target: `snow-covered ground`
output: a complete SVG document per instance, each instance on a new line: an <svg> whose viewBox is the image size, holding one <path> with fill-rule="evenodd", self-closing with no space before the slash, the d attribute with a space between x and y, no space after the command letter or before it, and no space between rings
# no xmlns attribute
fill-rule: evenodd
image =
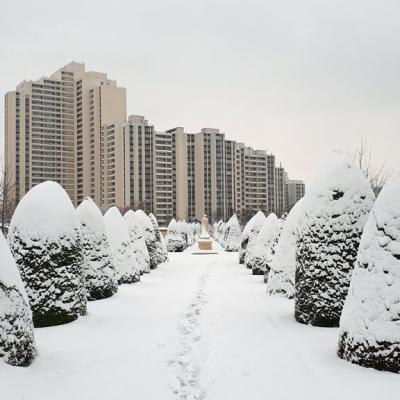
<svg viewBox="0 0 400 400"><path fill-rule="evenodd" d="M258 399L324 399L379 400L400 399L400 375L367 369L347 363L336 356L337 329L309 327L296 323L293 317L293 301L266 296L263 276L252 276L250 271L238 263L238 254L222 252L216 255L192 255L189 248L185 253L170 254L170 260L134 285L122 285L115 297L89 303L87 316L67 325L36 330L38 357L29 368L12 367L0 361L0 396L1 400L122 399L158 400L179 399L249 400Z"/></svg>

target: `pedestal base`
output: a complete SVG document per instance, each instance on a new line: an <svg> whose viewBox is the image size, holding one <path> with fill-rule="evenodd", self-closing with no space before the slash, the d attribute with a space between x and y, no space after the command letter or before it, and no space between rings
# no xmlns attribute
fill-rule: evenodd
<svg viewBox="0 0 400 400"><path fill-rule="evenodd" d="M208 239L199 239L198 242L198 246L199 250L212 250L212 240Z"/></svg>
<svg viewBox="0 0 400 400"><path fill-rule="evenodd" d="M195 250L191 253L194 255L202 255L215 254L219 254L217 253L219 252L214 249L213 250L212 242L211 238L207 237L209 238L200 238L197 243L198 243L198 249Z"/></svg>

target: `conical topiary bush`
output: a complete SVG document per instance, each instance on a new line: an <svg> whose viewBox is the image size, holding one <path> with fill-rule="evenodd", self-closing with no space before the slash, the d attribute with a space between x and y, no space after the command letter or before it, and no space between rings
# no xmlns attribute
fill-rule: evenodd
<svg viewBox="0 0 400 400"><path fill-rule="evenodd" d="M138 210L134 212L141 227L144 233L144 237L150 259L150 268L153 269L157 268L157 267L160 262L160 257L158 253L157 244L154 227L152 222L148 216L142 210Z"/></svg>
<svg viewBox="0 0 400 400"><path fill-rule="evenodd" d="M168 227L168 231L165 238L166 240L167 248L169 252L182 252L185 248L185 243L183 238L180 232L179 226L176 220L174 219L173 219L169 222Z"/></svg>
<svg viewBox="0 0 400 400"><path fill-rule="evenodd" d="M288 215L275 250L275 254L273 258L267 284L267 293L273 295L278 295L287 298L292 299L294 295L296 252L297 234L302 213L302 205L303 199L300 199L291 210Z"/></svg>
<svg viewBox="0 0 400 400"><path fill-rule="evenodd" d="M77 207L76 211L81 227L84 262L85 282L88 300L98 300L112 296L118 289L115 267L112 260L110 247L108 239L106 235L104 221L101 211L93 200L89 196Z"/></svg>
<svg viewBox="0 0 400 400"><path fill-rule="evenodd" d="M144 232L135 212L130 210L125 213L124 218L126 222L131 239L137 265L139 270L141 274L150 272L150 258L145 241L144 236Z"/></svg>
<svg viewBox="0 0 400 400"><path fill-rule="evenodd" d="M3 234L0 231L0 357L3 356L5 362L14 366L28 366L35 357L35 346L34 331L32 319L32 313L29 304L29 300L27 296L17 267Z"/></svg>
<svg viewBox="0 0 400 400"><path fill-rule="evenodd" d="M271 212L265 220L264 224L254 241L254 246L247 249L245 263L247 268L252 269L252 275L265 275L267 266L267 263L273 242L279 233L280 226L277 216Z"/></svg>
<svg viewBox="0 0 400 400"><path fill-rule="evenodd" d="M116 269L117 275L118 284L128 283L127 284L138 282L140 279L140 274L136 264L133 247L126 223L119 210L115 207L112 207L105 213L104 218L106 232L111 248L112 259Z"/></svg>
<svg viewBox="0 0 400 400"><path fill-rule="evenodd" d="M33 315L33 322L36 327L64 324L74 320L86 312L86 292L84 280L84 266L81 237L80 226L75 210L69 197L62 187L55 182L47 181L32 188L22 199L16 209L10 225L9 242L28 296Z"/></svg>
<svg viewBox="0 0 400 400"><path fill-rule="evenodd" d="M400 206L400 176L391 180L382 190L376 201L362 235L355 268L353 274L349 291L340 321L338 354L342 358L356 364L381 370L400 373Z"/></svg>
<svg viewBox="0 0 400 400"><path fill-rule="evenodd" d="M362 231L374 202L374 195L368 181L356 165L346 156L338 152L334 152L322 170L320 175L304 199L304 213L301 223L297 243L295 282L295 317L298 322L319 326L333 327L338 326L341 313L348 290Z"/></svg>
<svg viewBox="0 0 400 400"><path fill-rule="evenodd" d="M235 213L229 220L228 222L229 230L226 234L226 238L224 238L225 246L225 251L232 252L239 251L240 247L241 233L239 222Z"/></svg>
<svg viewBox="0 0 400 400"><path fill-rule="evenodd" d="M246 256L246 252L249 245L249 243L251 248L253 242L261 229L265 221L266 217L262 211L258 211L247 223L242 233L241 237L241 241L239 253L239 263L244 265Z"/></svg>
<svg viewBox="0 0 400 400"><path fill-rule="evenodd" d="M157 220L154 214L150 213L148 217L153 227L155 240L155 256L157 264L158 265L163 262L165 262L168 258L168 253L165 252L165 247L163 244L159 227Z"/></svg>

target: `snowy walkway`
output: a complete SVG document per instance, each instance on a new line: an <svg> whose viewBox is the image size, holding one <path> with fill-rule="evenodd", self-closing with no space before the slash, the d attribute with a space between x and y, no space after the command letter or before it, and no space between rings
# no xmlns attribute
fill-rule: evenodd
<svg viewBox="0 0 400 400"><path fill-rule="evenodd" d="M244 400L316 399L387 400L400 398L400 375L374 371L351 365L335 357L337 330L307 327L296 323L293 319L292 302L266 296L262 277L254 277L242 266L237 264L237 253L223 253L207 256L193 256L188 252L181 254L171 254L170 261L142 279L140 283L121 287L119 293L111 299L89 303L88 316L68 325L36 330L39 356L30 368L15 368L0 362L0 399L5 400L72 400L123 400L128 399L151 400L185 399Z"/></svg>

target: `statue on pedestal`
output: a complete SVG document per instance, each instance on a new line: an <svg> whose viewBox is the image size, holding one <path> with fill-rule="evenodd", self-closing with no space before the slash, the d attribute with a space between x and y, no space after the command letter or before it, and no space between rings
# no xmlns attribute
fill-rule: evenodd
<svg viewBox="0 0 400 400"><path fill-rule="evenodd" d="M208 219L205 214L201 222L201 232L200 237L198 241L198 246L199 250L204 251L211 251L212 249L212 241L208 231Z"/></svg>

